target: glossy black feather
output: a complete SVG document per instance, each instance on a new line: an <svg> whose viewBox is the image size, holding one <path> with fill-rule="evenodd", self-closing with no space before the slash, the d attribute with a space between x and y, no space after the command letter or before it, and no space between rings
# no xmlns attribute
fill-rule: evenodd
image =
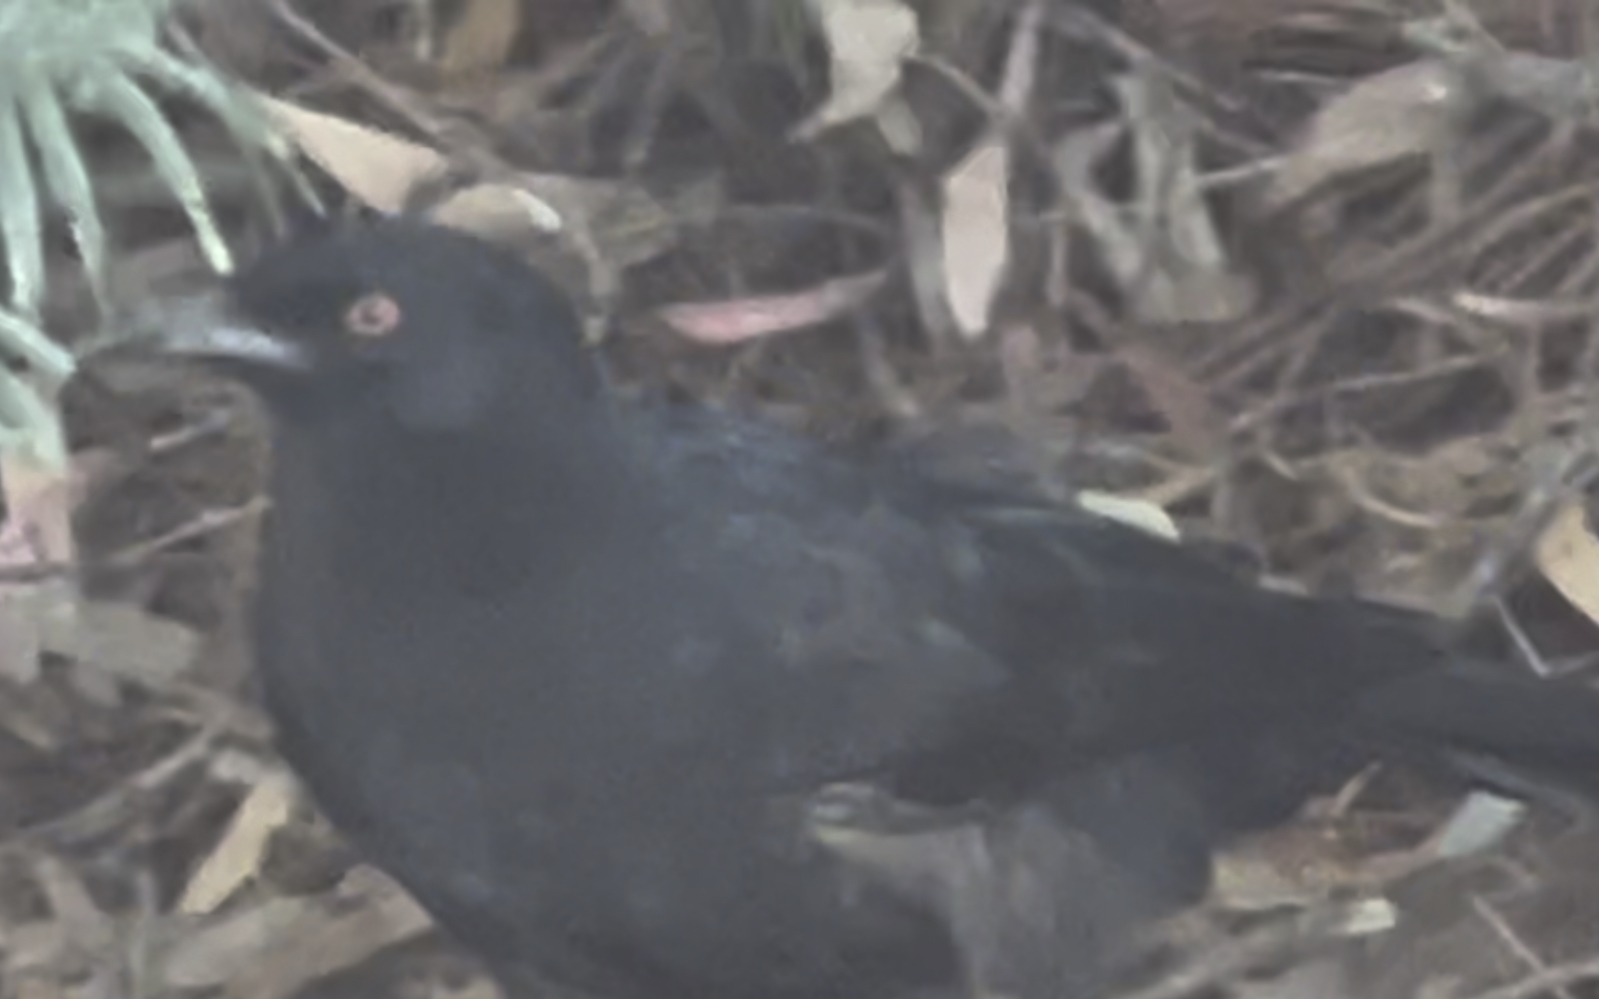
<svg viewBox="0 0 1599 999"><path fill-rule="evenodd" d="M960 986L958 949L936 913L842 863L804 832L808 795L833 781L864 781L935 808L1037 806L1096 842L1126 907L1060 946L1081 968L1070 987L1091 992L1095 963L1133 921L1204 890L1206 850L1221 836L1283 817L1321 780L1391 739L1455 744L1579 768L1599 761L1599 698L1503 671L1482 678L1456 669L1413 619L1351 602L1319 602L1263 591L1206 558L1127 527L1017 493L934 480L904 461L853 459L773 427L718 411L619 404L606 392L560 293L507 254L463 236L393 220L321 234L275 252L237 277L230 292L241 316L305 347L309 371L232 369L261 392L275 415L275 465L260 622L260 669L285 752L335 822L509 980L548 978L619 999L890 999ZM353 300L377 292L399 303L402 324L386 338L352 336L340 318Z"/></svg>

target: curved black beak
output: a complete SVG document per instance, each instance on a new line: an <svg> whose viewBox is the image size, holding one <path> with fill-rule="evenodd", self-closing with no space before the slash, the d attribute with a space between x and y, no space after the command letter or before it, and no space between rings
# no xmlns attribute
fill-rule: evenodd
<svg viewBox="0 0 1599 999"><path fill-rule="evenodd" d="M220 288L192 294L156 299L141 303L112 324L112 331L85 344L78 351L80 357L129 354L156 355L258 369L285 371L305 371L311 367L310 353L301 343L274 333L238 315L224 289Z"/></svg>

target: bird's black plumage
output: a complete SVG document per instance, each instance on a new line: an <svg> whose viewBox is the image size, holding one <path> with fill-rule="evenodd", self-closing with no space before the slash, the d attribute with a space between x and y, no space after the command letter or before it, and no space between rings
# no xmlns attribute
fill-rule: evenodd
<svg viewBox="0 0 1599 999"><path fill-rule="evenodd" d="M934 479L886 455L863 462L771 426L707 409L617 403L578 342L576 319L558 290L505 252L456 233L394 220L334 228L271 253L229 282L230 322L173 334L176 347L210 356L260 392L275 422L272 510L264 552L259 668L284 751L336 824L509 980L535 975L618 999L890 999L956 989L962 973L948 927L911 896L861 874L806 832L810 796L822 786L854 780L933 809L1040 809L1093 842L1108 875L1091 891L1115 891L1129 920L1203 890L1207 848L1222 835L1283 817L1332 766L1395 740L1478 749L1516 763L1599 764L1599 697L1505 671L1468 672L1432 646L1420 621L1350 601L1318 601L1265 591L1217 563L1134 529L1033 498ZM1060 944L1082 967L1072 986L1088 990L1110 930Z"/></svg>

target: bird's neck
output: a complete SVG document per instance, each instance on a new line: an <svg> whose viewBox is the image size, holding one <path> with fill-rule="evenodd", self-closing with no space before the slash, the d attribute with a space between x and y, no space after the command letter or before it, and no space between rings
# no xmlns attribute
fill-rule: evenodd
<svg viewBox="0 0 1599 999"><path fill-rule="evenodd" d="M378 580L395 591L490 594L522 585L531 573L551 574L627 527L627 513L638 492L607 410L554 426L500 425L486 432L420 437L353 426L311 436L286 426L279 433L274 501L284 516L314 521L330 571L345 580Z"/></svg>

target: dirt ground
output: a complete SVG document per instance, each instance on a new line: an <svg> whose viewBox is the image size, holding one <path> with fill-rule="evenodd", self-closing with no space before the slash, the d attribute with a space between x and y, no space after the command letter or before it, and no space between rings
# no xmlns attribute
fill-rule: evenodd
<svg viewBox="0 0 1599 999"><path fill-rule="evenodd" d="M914 440L963 471L1112 494L1166 511L1182 534L1239 544L1281 585L1359 593L1443 612L1482 650L1551 674L1591 669L1599 608L1599 549L1585 515L1595 473L1599 164L1599 8L1580 0L559 0L208 0L181 12L189 36L219 67L261 93L329 206L421 210L519 247L560 276L576 296L624 391L666 391L738 404L840 440ZM0 987L7 996L437 996L493 992L400 892L350 857L271 754L266 723L252 704L245 625L264 450L258 414L239 392L196 375L122 373L115 385L87 375L68 387L66 409L82 593L75 631L25 652L1 645L0 772ZM1381 772L1310 808L1301 822L1223 857L1214 899L1171 931L1172 956L1129 992L1143 999L1229 992L1248 997L1575 998L1599 975L1599 831L1582 810L1538 809L1512 823L1504 805L1399 772ZM127 301L205 278L206 269L180 214L131 180L124 139L87 130L91 164L120 164L102 199L119 244L110 282ZM211 120L171 107L237 253L270 239L275 228ZM52 284L45 324L67 342L90 334L86 286L68 274ZM58 607L0 552L0 626Z"/></svg>

